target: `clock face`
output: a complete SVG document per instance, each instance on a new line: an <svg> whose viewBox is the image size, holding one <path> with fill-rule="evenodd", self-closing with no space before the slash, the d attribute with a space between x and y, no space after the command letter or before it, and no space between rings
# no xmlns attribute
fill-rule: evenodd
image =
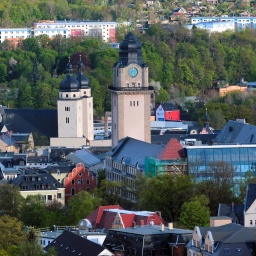
<svg viewBox="0 0 256 256"><path fill-rule="evenodd" d="M138 72L139 71L135 68L131 68L129 71L129 75L132 77L133 77L137 76Z"/></svg>

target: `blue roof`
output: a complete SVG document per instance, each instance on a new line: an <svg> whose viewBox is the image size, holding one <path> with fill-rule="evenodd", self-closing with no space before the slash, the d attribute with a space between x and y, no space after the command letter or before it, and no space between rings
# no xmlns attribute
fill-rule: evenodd
<svg viewBox="0 0 256 256"><path fill-rule="evenodd" d="M214 141L215 143L224 144L256 144L256 135L255 137L256 131L256 126L240 122L234 121L229 120L222 130L221 131L217 136Z"/></svg>
<svg viewBox="0 0 256 256"><path fill-rule="evenodd" d="M130 137L126 137L119 142L115 148L105 154L111 156L116 162L120 162L125 161L125 164L135 167L138 163L140 169L144 169L144 165L145 157L156 157L160 152L163 148L162 146L156 145L151 144L146 142L135 139Z"/></svg>
<svg viewBox="0 0 256 256"><path fill-rule="evenodd" d="M93 166L97 164L100 164L102 161L92 153L86 149L82 149L75 152L72 152L66 156L66 159L68 159L77 164L78 163L82 163L87 167Z"/></svg>

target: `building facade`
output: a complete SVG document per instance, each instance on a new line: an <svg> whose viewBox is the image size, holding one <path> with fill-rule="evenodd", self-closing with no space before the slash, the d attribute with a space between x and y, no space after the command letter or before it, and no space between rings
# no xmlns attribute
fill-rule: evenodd
<svg viewBox="0 0 256 256"><path fill-rule="evenodd" d="M256 27L256 17L202 17L204 16L200 17L198 16L196 17L192 17L191 19L191 23L192 25L195 24L207 22L233 22L235 27L235 29L243 29L250 28L255 29Z"/></svg>
<svg viewBox="0 0 256 256"><path fill-rule="evenodd" d="M84 138L84 144L86 144L87 140L93 140L94 136L93 131L93 99L91 95L91 89L89 86L90 82L89 79L84 76L81 70L82 68L82 64L81 59L78 65L78 73L76 78L71 74L72 66L70 62L68 63L67 68L68 73L65 79L61 82L59 95L57 103L58 115L58 138Z"/></svg>
<svg viewBox="0 0 256 256"><path fill-rule="evenodd" d="M206 171L210 163L219 162L224 162L229 164L234 167L234 182L244 178L247 171L256 171L256 145L251 145L220 145L204 146L206 145L198 146L187 146L186 149L187 150L188 172L190 174L194 174L199 178L208 174L204 171Z"/></svg>
<svg viewBox="0 0 256 256"><path fill-rule="evenodd" d="M121 43L119 53L119 59L113 68L114 77L113 82L113 86L109 87L111 95L112 123L112 145L113 147L117 145L119 141L127 136L150 143L151 142L150 125L150 96L153 91L148 84L148 65L143 62L142 57L141 43L139 41L130 31Z"/></svg>
<svg viewBox="0 0 256 256"><path fill-rule="evenodd" d="M70 197L77 194L82 191L89 191L93 190L96 186L97 183L96 178L91 172L89 172L87 168L85 168L83 164L77 164L75 168L68 174L66 178L64 178L63 184L65 188L65 195L66 203Z"/></svg>
<svg viewBox="0 0 256 256"><path fill-rule="evenodd" d="M58 35L62 36L63 38L74 37L88 37L97 38L105 42L114 43L116 42L116 22L108 22L86 21L41 21L34 23L33 28L0 28L0 42L2 43L6 40L12 41L15 47L25 39L34 37L42 35L48 35L51 40Z"/></svg>

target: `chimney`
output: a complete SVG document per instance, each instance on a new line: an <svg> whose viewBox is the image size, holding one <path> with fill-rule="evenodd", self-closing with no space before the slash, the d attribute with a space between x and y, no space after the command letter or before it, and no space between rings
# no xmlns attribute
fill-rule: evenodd
<svg viewBox="0 0 256 256"><path fill-rule="evenodd" d="M134 220L132 223L132 228L136 228L136 222Z"/></svg>
<svg viewBox="0 0 256 256"><path fill-rule="evenodd" d="M140 226L143 227L144 225L144 220L140 220Z"/></svg>
<svg viewBox="0 0 256 256"><path fill-rule="evenodd" d="M168 223L168 228L169 230L173 229L173 223Z"/></svg>
<svg viewBox="0 0 256 256"><path fill-rule="evenodd" d="M164 224L160 224L160 230L163 231L164 231Z"/></svg>

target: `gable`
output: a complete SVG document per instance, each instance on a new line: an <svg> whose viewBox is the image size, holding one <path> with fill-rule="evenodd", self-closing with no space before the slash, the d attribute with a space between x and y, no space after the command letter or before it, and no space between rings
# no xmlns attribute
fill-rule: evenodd
<svg viewBox="0 0 256 256"><path fill-rule="evenodd" d="M245 213L248 214L256 214L256 200L254 200L250 207L247 209Z"/></svg>

